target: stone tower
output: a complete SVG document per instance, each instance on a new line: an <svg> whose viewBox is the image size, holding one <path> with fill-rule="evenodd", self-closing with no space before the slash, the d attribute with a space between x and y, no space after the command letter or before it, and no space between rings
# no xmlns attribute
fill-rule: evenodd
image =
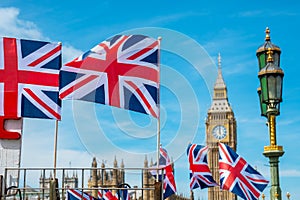
<svg viewBox="0 0 300 200"><path fill-rule="evenodd" d="M221 65L221 57L219 53L218 58L218 74L217 79L214 86L214 91L213 95L212 104L208 111L206 121L206 143L209 148L208 157L208 164L214 178L216 182L219 182L219 164L218 143L221 142L226 144L236 151L237 139L236 126L236 122L233 111L228 101L227 88L224 81L222 74ZM228 191L220 190L220 187L212 187L208 189L208 200L235 200L238 198L234 194Z"/></svg>
<svg viewBox="0 0 300 200"><path fill-rule="evenodd" d="M120 168L118 168L118 164L115 156L113 164L113 168L106 169L104 162L102 162L101 167L102 168L97 168L97 163L96 158L93 158L91 173L91 175L88 181L88 187L91 188L108 187L112 187L117 188L120 184L124 183L125 179L124 163L122 159ZM112 190L112 194L116 194L116 190ZM97 194L96 193L91 195L97 198Z"/></svg>

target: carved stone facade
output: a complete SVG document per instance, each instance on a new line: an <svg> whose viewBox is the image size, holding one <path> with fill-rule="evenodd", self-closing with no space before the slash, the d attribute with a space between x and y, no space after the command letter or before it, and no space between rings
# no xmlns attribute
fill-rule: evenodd
<svg viewBox="0 0 300 200"><path fill-rule="evenodd" d="M107 169L106 170L105 165L103 162L101 165L101 169L97 168L97 162L95 158L94 157L92 164L92 168L95 168L95 170L92 169L90 177L88 181L88 186L89 188L98 187L119 187L117 186L125 182L125 173L123 160L120 167L121 168L118 168L118 164L115 157L113 169ZM155 200L154 194L154 190L148 190L150 189L146 190L143 190L143 197L140 196L142 195L138 195L134 191L131 197L132 200ZM155 180L148 170L143 170L143 188L154 188ZM187 198L182 195L173 195L166 199L168 200L186 200L193 199L193 193L191 193L191 198ZM145 157L144 164L144 168L146 169L153 165L152 159L149 164L148 162L147 157ZM96 197L97 195L95 189L95 194L91 194ZM118 191L112 191L114 195Z"/></svg>
<svg viewBox="0 0 300 200"><path fill-rule="evenodd" d="M97 163L96 158L93 158L92 167L96 169L91 169L91 173L90 178L88 181L88 187L91 188L96 187L94 188L105 187L112 187L116 188L121 184L125 182L125 176L123 159L121 163L120 169L116 169L118 168L118 164L115 156L113 167L112 169L106 169L104 163L101 164L101 169L97 169ZM97 198L97 192L98 191L94 190L92 195ZM113 190L111 193L116 194L117 191Z"/></svg>
<svg viewBox="0 0 300 200"><path fill-rule="evenodd" d="M78 188L78 177L77 173L73 171L72 174L73 175L69 175L68 171L64 172L66 173L64 177L64 187L69 188ZM50 172L50 176L47 178L43 176L45 176L42 171L39 180L39 187L44 189L45 194L46 193L49 193L50 185L50 183L54 178L52 174L52 172Z"/></svg>

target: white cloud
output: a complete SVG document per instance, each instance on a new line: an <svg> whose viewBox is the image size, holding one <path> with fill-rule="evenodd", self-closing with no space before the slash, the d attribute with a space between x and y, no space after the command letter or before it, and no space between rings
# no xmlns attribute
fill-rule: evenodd
<svg viewBox="0 0 300 200"><path fill-rule="evenodd" d="M62 44L63 46L62 45L63 59L63 64L67 62L69 62L73 60L75 58L79 56L84 53L82 51L75 48L67 44L66 45Z"/></svg>
<svg viewBox="0 0 300 200"><path fill-rule="evenodd" d="M23 20L19 18L20 10L17 8L13 7L10 7L6 8L0 8L0 14L1 18L0 23L0 35L4 37L9 37L25 39L40 40L48 41L52 41L52 40L45 36L43 34L36 24L30 21ZM75 48L70 45L64 45L63 43L63 63L70 61L79 56L83 53L82 51Z"/></svg>
<svg viewBox="0 0 300 200"><path fill-rule="evenodd" d="M0 35L8 37L24 38L29 39L34 39L39 40L46 39L42 34L36 25L32 22L19 19L19 15L20 11L18 8L10 7L8 8L0 8L0 14L1 18L0 23Z"/></svg>

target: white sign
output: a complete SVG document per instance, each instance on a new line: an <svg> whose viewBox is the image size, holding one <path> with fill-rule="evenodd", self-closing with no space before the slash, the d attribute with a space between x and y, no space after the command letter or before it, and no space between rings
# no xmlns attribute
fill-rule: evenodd
<svg viewBox="0 0 300 200"><path fill-rule="evenodd" d="M3 175L4 179L5 177L5 168L20 168L21 152L21 137L23 120L21 118L16 120L10 119L5 119L4 117L0 117L0 175ZM18 170L8 170L6 175L7 181L6 180L7 187L12 186L18 186L19 173Z"/></svg>

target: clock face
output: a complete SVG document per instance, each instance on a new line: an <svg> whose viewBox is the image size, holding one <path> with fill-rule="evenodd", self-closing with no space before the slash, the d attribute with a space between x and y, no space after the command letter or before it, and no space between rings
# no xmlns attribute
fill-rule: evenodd
<svg viewBox="0 0 300 200"><path fill-rule="evenodd" d="M224 139L226 137L227 131L225 127L221 125L218 125L214 127L212 131L213 136L217 139L220 140Z"/></svg>

